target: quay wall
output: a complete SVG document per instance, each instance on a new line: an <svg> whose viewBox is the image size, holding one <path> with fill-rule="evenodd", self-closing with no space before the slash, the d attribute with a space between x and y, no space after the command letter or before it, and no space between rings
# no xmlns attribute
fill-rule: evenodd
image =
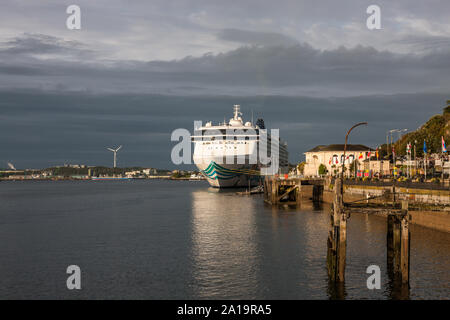
<svg viewBox="0 0 450 320"><path fill-rule="evenodd" d="M438 205L450 205L450 190L440 190L422 189L399 187L395 187L396 197L397 200L408 200L409 202L425 204ZM366 186L344 185L344 193L351 195L357 195L365 197L376 196L382 197L381 196L386 193L392 193L394 187Z"/></svg>
<svg viewBox="0 0 450 320"><path fill-rule="evenodd" d="M411 215L411 223L419 225L441 231L450 233L450 211L431 211L423 210L415 211L411 210L407 212Z"/></svg>
<svg viewBox="0 0 450 320"><path fill-rule="evenodd" d="M438 190L420 189L396 187L396 201L407 200L412 204L415 204L418 208L411 208L408 213L411 215L411 223L441 231L450 233L450 190ZM388 193L392 191L392 187L344 185L344 202L351 202L367 198L373 196L379 196L379 198L371 199L370 202L379 202L392 201L392 194ZM323 196L323 201L329 203L333 202L334 191L326 185ZM382 196L389 194L390 200Z"/></svg>

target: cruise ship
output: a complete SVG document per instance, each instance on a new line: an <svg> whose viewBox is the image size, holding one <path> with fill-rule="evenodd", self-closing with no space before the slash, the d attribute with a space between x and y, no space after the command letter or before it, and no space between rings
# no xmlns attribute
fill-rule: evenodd
<svg viewBox="0 0 450 320"><path fill-rule="evenodd" d="M240 105L234 105L234 116L228 121L214 125L211 121L195 129L195 134L191 137L194 144L193 161L212 187L220 188L231 187L251 187L260 184L263 176L267 174L277 174L288 173L288 157L287 144L276 137L270 135L270 130L266 130L263 119L258 119L256 125L249 121L244 122L240 109ZM272 151L278 149L278 153Z"/></svg>

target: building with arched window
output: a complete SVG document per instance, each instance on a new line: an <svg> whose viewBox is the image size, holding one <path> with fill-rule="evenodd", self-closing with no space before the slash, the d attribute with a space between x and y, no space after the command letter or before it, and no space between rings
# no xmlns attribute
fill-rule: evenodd
<svg viewBox="0 0 450 320"><path fill-rule="evenodd" d="M375 150L364 145L347 144L346 155L344 160L344 144L334 144L330 145L320 145L306 152L305 151L306 161L304 169L304 176L315 176L319 175L319 169L320 165L324 165L330 175L336 172L340 172L342 165L345 162L346 167L349 168L352 163L353 165L355 160L358 160L358 164L362 164L364 160L368 159L371 157L375 157Z"/></svg>

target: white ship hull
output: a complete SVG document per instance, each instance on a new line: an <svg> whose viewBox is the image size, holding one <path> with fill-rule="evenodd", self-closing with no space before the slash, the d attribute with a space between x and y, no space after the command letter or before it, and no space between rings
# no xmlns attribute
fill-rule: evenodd
<svg viewBox="0 0 450 320"><path fill-rule="evenodd" d="M255 165L233 164L218 164L213 160L213 161L196 163L196 165L201 172L206 178L208 182L212 187L225 188L253 187L259 185L261 182L261 177L258 169Z"/></svg>

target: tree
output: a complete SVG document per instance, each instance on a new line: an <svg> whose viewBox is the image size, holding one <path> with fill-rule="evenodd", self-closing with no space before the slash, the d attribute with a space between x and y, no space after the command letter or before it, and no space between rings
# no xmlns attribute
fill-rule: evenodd
<svg viewBox="0 0 450 320"><path fill-rule="evenodd" d="M450 105L445 108L444 109L444 114L450 114Z"/></svg>
<svg viewBox="0 0 450 320"><path fill-rule="evenodd" d="M436 115L432 117L416 131L410 132L402 136L403 137L394 143L395 151L397 156L401 156L406 155L406 147L408 143L412 143L413 148L416 144L416 153L418 157L423 156L423 143L426 142L429 153L437 152L439 153L441 149L441 136L445 139L449 139L450 115L450 105L444 108L442 115ZM448 100L446 104L450 104Z"/></svg>
<svg viewBox="0 0 450 320"><path fill-rule="evenodd" d="M302 162L297 165L297 169L300 174L303 175L304 173L304 168L306 164L306 162L302 161L304 162Z"/></svg>
<svg viewBox="0 0 450 320"><path fill-rule="evenodd" d="M320 174L321 176L327 174L328 171L325 165L324 164L320 164L319 168L318 169L319 176Z"/></svg>
<svg viewBox="0 0 450 320"><path fill-rule="evenodd" d="M356 159L355 159L352 164L351 164L349 169L350 171L350 176L355 176L356 174L357 169L359 165L359 161Z"/></svg>

